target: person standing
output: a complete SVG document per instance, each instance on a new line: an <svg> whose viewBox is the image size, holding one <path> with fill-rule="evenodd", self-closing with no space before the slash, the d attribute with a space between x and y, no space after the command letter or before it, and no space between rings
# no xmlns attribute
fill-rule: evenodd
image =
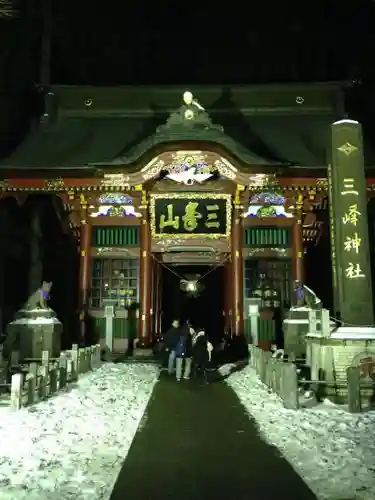
<svg viewBox="0 0 375 500"><path fill-rule="evenodd" d="M200 329L193 340L193 349L192 347L193 360L195 368L195 375L199 372L203 374L205 380L207 383L207 368L211 362L211 358L213 349L213 345L209 341L205 331L202 329Z"/></svg>
<svg viewBox="0 0 375 500"><path fill-rule="evenodd" d="M180 327L179 332L179 339L176 346L176 378L178 383L182 377L186 380L190 379L191 370L192 364L192 338L191 327L186 323Z"/></svg>
<svg viewBox="0 0 375 500"><path fill-rule="evenodd" d="M165 333L164 340L165 348L168 353L168 374L171 375L174 373L176 360L176 348L180 335L180 324L178 320L174 320L170 329Z"/></svg>

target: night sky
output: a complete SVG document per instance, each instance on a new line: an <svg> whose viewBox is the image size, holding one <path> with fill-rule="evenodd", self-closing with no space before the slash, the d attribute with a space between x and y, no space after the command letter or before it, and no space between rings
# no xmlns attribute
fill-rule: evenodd
<svg viewBox="0 0 375 500"><path fill-rule="evenodd" d="M313 81L351 79L374 80L373 56L375 45L375 3L369 0L356 1L286 2L268 1L238 3L239 9L231 9L231 3L197 2L195 7L185 2L161 2L157 3L75 0L51 1L53 10L52 79L54 83L99 85L103 84L218 83L262 83L280 81ZM13 21L2 22L0 33L3 48L7 48L1 56L8 69L27 80L33 79L37 82L40 56L40 40L42 29L41 0L18 0L19 18Z"/></svg>
<svg viewBox="0 0 375 500"><path fill-rule="evenodd" d="M111 1L103 3L104 8L96 10L91 7L93 2L80 1L56 2L62 6L54 8L53 80L62 83L97 84L206 83L262 83L273 81L354 79L374 77L373 58L375 36L373 27L375 16L375 4L365 1L296 3L271 1L243 2L243 8L230 10L230 3L208 2L196 2L196 8L185 2L159 2L146 8L144 2L126 2L126 9L123 3ZM71 15L78 3L80 10Z"/></svg>

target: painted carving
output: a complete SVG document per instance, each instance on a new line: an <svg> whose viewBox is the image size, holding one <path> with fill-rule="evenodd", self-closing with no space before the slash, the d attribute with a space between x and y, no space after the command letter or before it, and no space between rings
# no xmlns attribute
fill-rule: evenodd
<svg viewBox="0 0 375 500"><path fill-rule="evenodd" d="M269 192L264 192L255 194L251 197L249 201L249 205L247 211L243 215L243 217L260 217L258 218L267 217L289 217L287 218L293 217L293 213L286 212L284 204L285 204L285 197L277 193Z"/></svg>
<svg viewBox="0 0 375 500"><path fill-rule="evenodd" d="M200 153L184 152L174 154L173 163L164 169L168 171L166 178L179 183L183 183L187 185L192 185L196 182L201 183L205 181L213 176L213 167L207 164L206 155Z"/></svg>
<svg viewBox="0 0 375 500"><path fill-rule="evenodd" d="M62 191L66 189L65 182L63 178L62 177L58 177L58 178L51 180L52 179L46 180L45 181L45 186L47 190L54 191Z"/></svg>
<svg viewBox="0 0 375 500"><path fill-rule="evenodd" d="M127 175L121 174L104 174L104 178L100 181L102 186L114 187L123 188L125 189L130 188L129 182L131 178Z"/></svg>
<svg viewBox="0 0 375 500"><path fill-rule="evenodd" d="M125 194L117 192L109 192L101 195L98 199L99 204L104 205L130 205L133 203L133 199L129 196Z"/></svg>
<svg viewBox="0 0 375 500"><path fill-rule="evenodd" d="M141 217L141 214L135 211L135 207L132 205L100 205L96 211L93 210L90 214L91 217L101 217L105 216L114 217Z"/></svg>

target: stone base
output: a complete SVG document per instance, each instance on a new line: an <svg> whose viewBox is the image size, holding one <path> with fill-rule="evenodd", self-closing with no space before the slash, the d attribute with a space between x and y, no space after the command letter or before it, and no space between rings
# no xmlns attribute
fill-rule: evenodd
<svg viewBox="0 0 375 500"><path fill-rule="evenodd" d="M331 332L330 336L326 337L318 333L310 333L306 335L306 344L307 348L306 359L306 364L311 368L311 380L327 380L326 393L327 398L336 403L342 404L347 402L347 380L346 369L351 366L360 366L363 381L374 380L375 366L375 328L363 327L340 327ZM373 387L362 387L361 394L363 404L368 405L375 397L375 382Z"/></svg>
<svg viewBox="0 0 375 500"><path fill-rule="evenodd" d="M284 352L288 355L293 353L297 358L306 355L306 346L305 337L308 332L309 334L309 312L314 310L306 306L301 307L294 307L289 310L288 317L283 321L284 343ZM317 328L321 330L321 320L317 317ZM334 324L332 321L331 325L333 328Z"/></svg>
<svg viewBox="0 0 375 500"><path fill-rule="evenodd" d="M129 342L127 338L114 338L113 341L113 352L116 353L124 353L126 352L128 348ZM106 349L106 343L105 339L100 339L100 344L102 349Z"/></svg>
<svg viewBox="0 0 375 500"><path fill-rule="evenodd" d="M53 310L49 309L38 309L30 310L22 309L16 315L16 319L7 326L7 338L4 344L4 356L9 356L12 351L19 351L21 361L26 358L30 358L41 359L43 351L48 351L50 357L59 357L60 351L62 328L62 324L57 318Z"/></svg>
<svg viewBox="0 0 375 500"><path fill-rule="evenodd" d="M140 358L141 357L149 357L153 356L153 350L149 348L137 348L135 349L134 350L134 357Z"/></svg>

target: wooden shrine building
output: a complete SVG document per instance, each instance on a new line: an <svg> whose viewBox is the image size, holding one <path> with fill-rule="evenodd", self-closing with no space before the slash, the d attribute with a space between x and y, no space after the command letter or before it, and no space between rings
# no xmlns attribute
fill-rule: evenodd
<svg viewBox="0 0 375 500"><path fill-rule="evenodd" d="M80 308L96 319L99 330L103 327L103 298L114 298L118 302L114 335L119 339L126 336L130 304L137 304L138 336L146 346L161 329L161 263L209 264L225 266L225 308L226 328L239 335L247 329L246 301L253 296L261 298L263 318L266 323L275 307L289 307L294 302L293 281L304 281L304 248L317 242L322 229L313 212L327 202L327 136L330 125L344 116L343 89L340 84L241 87L163 88L101 88L66 86L51 87L45 99L45 111L39 123L12 154L1 162L2 196L21 197L43 193L60 197L77 238L80 255ZM367 178L367 189L373 190L375 179Z"/></svg>

